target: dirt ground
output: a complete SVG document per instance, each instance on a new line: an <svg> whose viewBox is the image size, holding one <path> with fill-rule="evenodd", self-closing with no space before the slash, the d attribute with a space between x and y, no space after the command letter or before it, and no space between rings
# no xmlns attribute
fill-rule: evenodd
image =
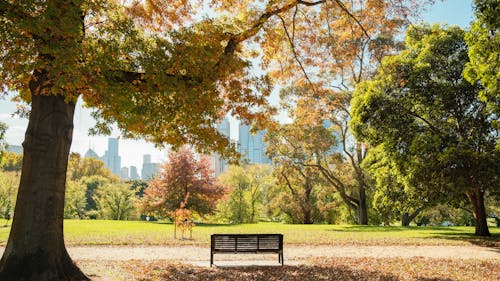
<svg viewBox="0 0 500 281"><path fill-rule="evenodd" d="M500 263L500 248L482 247L472 246L330 246L315 246L311 247L303 246L285 246L284 251L285 262L289 264L298 264L303 263L312 258L324 258L347 257L358 258L362 257L377 258L404 258L421 257L455 259L475 259L479 260L490 259L497 259ZM209 265L210 251L209 247L193 247L189 246L179 247L154 246L148 247L122 247L91 246L87 247L69 247L68 251L74 260L170 260L176 262L199 265ZM214 256L216 262L247 261L253 262L258 261L266 262L273 261L277 262L277 255L265 254L234 255L218 254Z"/></svg>
<svg viewBox="0 0 500 281"><path fill-rule="evenodd" d="M311 258L333 258L337 257L354 258L407 258L418 257L452 259L474 259L479 260L492 259L500 261L500 247L464 246L289 246L285 245L284 250L285 261L294 264L299 264ZM80 246L78 247L67 247L68 251L73 260L92 260L97 261L101 260L114 261L139 260L163 260L200 265L204 263L209 263L210 255L210 247L203 247L183 246L179 247L157 246L134 247L128 246ZM262 260L264 262L277 259L277 255L267 254L240 254L236 255L228 254L216 254L214 260L225 261L241 260L256 261ZM0 248L0 256L3 252L5 248Z"/></svg>

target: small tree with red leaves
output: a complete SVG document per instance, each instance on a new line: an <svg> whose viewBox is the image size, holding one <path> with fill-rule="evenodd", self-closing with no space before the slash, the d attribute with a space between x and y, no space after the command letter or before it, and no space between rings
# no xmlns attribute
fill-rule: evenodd
<svg viewBox="0 0 500 281"><path fill-rule="evenodd" d="M180 210L184 210L201 215L209 214L214 211L218 200L222 198L225 192L224 188L219 184L213 176L208 157L204 156L197 158L190 148L185 146L178 151L170 153L168 161L163 164L158 178L150 182L149 186L145 190L145 194L141 203L144 212L173 216L175 211L181 206Z"/></svg>

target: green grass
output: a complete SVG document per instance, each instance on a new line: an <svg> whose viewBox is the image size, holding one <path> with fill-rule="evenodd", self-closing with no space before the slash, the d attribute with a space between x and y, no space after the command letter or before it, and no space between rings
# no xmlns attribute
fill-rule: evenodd
<svg viewBox="0 0 500 281"><path fill-rule="evenodd" d="M281 233L285 235L285 242L290 245L468 245L473 244L493 246L500 246L500 227L491 227L492 238L479 238L472 235L474 231L474 227L421 227L371 226L337 225L297 225L274 223L244 224L240 225L206 224L198 224L193 230L193 239L173 239L173 225L159 222L128 221L90 220L65 220L65 240L67 245L132 245L136 246L147 245L194 245L203 246L208 245L210 235L216 233ZM11 227L0 227L0 245L5 245ZM4 225L4 221L0 221L0 225ZM185 237L189 237L189 233L185 233Z"/></svg>

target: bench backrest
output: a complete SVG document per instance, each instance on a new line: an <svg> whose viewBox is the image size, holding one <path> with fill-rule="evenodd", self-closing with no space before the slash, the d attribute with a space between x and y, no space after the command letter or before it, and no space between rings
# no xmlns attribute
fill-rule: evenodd
<svg viewBox="0 0 500 281"><path fill-rule="evenodd" d="M211 247L212 251L223 252L275 252L283 249L283 234L213 234L211 237Z"/></svg>

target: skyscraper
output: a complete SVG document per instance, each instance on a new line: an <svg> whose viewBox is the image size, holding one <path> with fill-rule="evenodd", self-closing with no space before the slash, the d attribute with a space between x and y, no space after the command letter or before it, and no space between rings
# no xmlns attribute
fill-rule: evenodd
<svg viewBox="0 0 500 281"><path fill-rule="evenodd" d="M216 153L213 153L211 159L212 163L212 167L214 171L214 175L215 177L224 172L227 168L228 164L226 160L222 159L220 155ZM217 125L217 130L222 134L229 138L230 136L230 125L229 121L227 117L226 117L218 124Z"/></svg>
<svg viewBox="0 0 500 281"><path fill-rule="evenodd" d="M133 166L130 166L130 179L133 180L139 179L139 176L137 171L137 167Z"/></svg>
<svg viewBox="0 0 500 281"><path fill-rule="evenodd" d="M151 160L151 155L147 154L146 154L144 155L143 156L143 164L141 174L141 178L147 180L152 179L154 175L158 172L159 168L159 163L152 163Z"/></svg>
<svg viewBox="0 0 500 281"><path fill-rule="evenodd" d="M129 168L127 167L122 167L120 171L120 175L121 179L129 179Z"/></svg>
<svg viewBox="0 0 500 281"><path fill-rule="evenodd" d="M112 173L116 175L120 175L121 169L121 158L118 154L118 138L108 138L108 149L105 153L102 159L104 161L105 165Z"/></svg>
<svg viewBox="0 0 500 281"><path fill-rule="evenodd" d="M265 151L267 147L267 143L265 143L263 139L266 131L259 131L254 134L250 134L250 126L240 123L239 128L238 148L238 152L242 155L242 159L246 159L249 163L262 164L272 164L272 161L265 155Z"/></svg>
<svg viewBox="0 0 500 281"><path fill-rule="evenodd" d="M98 155L93 149L89 148L85 154L84 157L87 158L92 158L100 160L103 160Z"/></svg>

